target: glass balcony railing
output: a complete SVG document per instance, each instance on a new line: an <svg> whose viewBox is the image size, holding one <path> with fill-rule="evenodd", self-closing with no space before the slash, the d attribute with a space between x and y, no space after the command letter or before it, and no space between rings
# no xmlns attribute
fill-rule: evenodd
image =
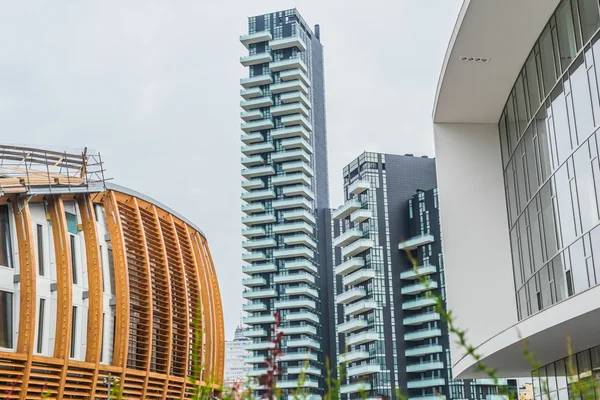
<svg viewBox="0 0 600 400"><path fill-rule="evenodd" d="M433 243L435 240L434 236L430 234L426 234L424 235L416 236L400 243L399 242L398 249L401 250L413 250L421 246L428 244Z"/></svg>
<svg viewBox="0 0 600 400"><path fill-rule="evenodd" d="M370 383L358 382L359 383L354 383L340 386L340 393L343 394L357 393L369 391L371 390L371 385Z"/></svg>
<svg viewBox="0 0 600 400"><path fill-rule="evenodd" d="M310 210L312 206L312 203L304 198L299 196L300 197L295 197L286 199L276 200L272 202L272 207L276 210L282 210L289 209L302 208L306 210Z"/></svg>
<svg viewBox="0 0 600 400"><path fill-rule="evenodd" d="M337 300L336 298L338 304L347 304L367 296L367 290L363 288L351 288L337 295Z"/></svg>
<svg viewBox="0 0 600 400"><path fill-rule="evenodd" d="M316 289L308 285L301 285L297 286L290 286L285 289L285 291L286 295L291 296L301 295L308 296L313 298L317 298L319 297L318 292Z"/></svg>
<svg viewBox="0 0 600 400"><path fill-rule="evenodd" d="M404 338L407 341L417 341L429 338L440 337L442 334L441 330L437 328L425 328L427 329L422 329L405 333Z"/></svg>
<svg viewBox="0 0 600 400"><path fill-rule="evenodd" d="M353 350L355 351L351 351L344 353L340 354L339 359L340 362L345 363L350 363L370 358L371 356L370 352L365 350Z"/></svg>
<svg viewBox="0 0 600 400"><path fill-rule="evenodd" d="M250 203L242 206L242 211L247 214L262 213L266 212L265 211L265 206L261 203Z"/></svg>
<svg viewBox="0 0 600 400"><path fill-rule="evenodd" d="M241 151L244 155L249 156L258 154L265 153L273 152L275 149L273 143L269 142L259 142L261 143L256 143L246 146L241 146Z"/></svg>
<svg viewBox="0 0 600 400"><path fill-rule="evenodd" d="M369 268L363 268L351 274L344 276L342 281L344 286L354 286L375 278L376 274L375 269Z"/></svg>
<svg viewBox="0 0 600 400"><path fill-rule="evenodd" d="M368 331L366 332L362 332L346 336L346 344L350 346L354 346L363 344L375 341L379 339L379 334L374 331Z"/></svg>
<svg viewBox="0 0 600 400"><path fill-rule="evenodd" d="M299 58L290 58L287 59L276 61L270 63L269 68L273 71L279 71L297 68L301 69L305 74L307 71L307 67L305 63Z"/></svg>
<svg viewBox="0 0 600 400"><path fill-rule="evenodd" d="M431 354L442 353L443 350L441 345L424 345L422 346L410 347L405 350L405 355L408 357L419 357L425 355Z"/></svg>
<svg viewBox="0 0 600 400"><path fill-rule="evenodd" d="M272 56L270 53L266 52L262 52L262 53L253 54L253 55L244 56L240 57L240 62L243 66L247 67L253 65L254 65L271 62L272 60Z"/></svg>
<svg viewBox="0 0 600 400"><path fill-rule="evenodd" d="M431 378L433 379L429 379L409 380L407 383L407 387L410 389L423 388L427 387L444 386L445 384L445 379L441 378Z"/></svg>
<svg viewBox="0 0 600 400"><path fill-rule="evenodd" d="M338 325L338 332L341 333L351 333L355 331L360 330L369 326L369 322L365 319L361 319L355 318Z"/></svg>
<svg viewBox="0 0 600 400"><path fill-rule="evenodd" d="M247 299L264 298L268 298L275 297L279 296L277 290L273 289L250 289L242 292L243 297Z"/></svg>
<svg viewBox="0 0 600 400"><path fill-rule="evenodd" d="M302 103L305 107L310 108L311 108L311 103L309 99L302 92L298 91L293 91L295 92L290 92L284 93L280 95L281 102L285 104L293 102L298 102Z"/></svg>
<svg viewBox="0 0 600 400"><path fill-rule="evenodd" d="M308 77L304 72L299 69L289 69L291 70L287 70L280 73L280 77L282 81L289 81L298 79L298 80L302 81L305 85L310 87L311 85L310 79Z"/></svg>
<svg viewBox="0 0 600 400"><path fill-rule="evenodd" d="M267 238L263 239L254 239L246 241L242 243L242 247L249 250L257 249L270 248L275 247L277 244L275 240L271 238Z"/></svg>
<svg viewBox="0 0 600 400"><path fill-rule="evenodd" d="M317 272L317 268L312 261L305 259L301 259L297 260L287 261L284 264L285 269L289 271L300 270L304 270L308 271Z"/></svg>
<svg viewBox="0 0 600 400"><path fill-rule="evenodd" d="M309 165L309 164L302 161L293 161L295 162L285 163L282 165L284 172L288 173L299 172L305 173L307 175L311 177L314 176L314 171Z"/></svg>
<svg viewBox="0 0 600 400"><path fill-rule="evenodd" d="M271 74L264 74L246 78L242 78L239 83L246 89L247 89L263 85L271 84L273 81Z"/></svg>
<svg viewBox="0 0 600 400"><path fill-rule="evenodd" d="M309 259L314 259L314 253L315 252L304 246L298 246L284 249L280 249L273 251L273 257L280 259L291 258L296 258L303 257Z"/></svg>
<svg viewBox="0 0 600 400"><path fill-rule="evenodd" d="M283 104L277 106L271 107L270 111L272 116L283 116L293 114L300 114L305 117L305 118L309 116L309 112L307 108L303 104L299 102Z"/></svg>
<svg viewBox="0 0 600 400"><path fill-rule="evenodd" d="M382 369L380 364L371 363L373 364L366 363L368 364L362 364L352 367L348 367L345 374L349 377L357 376L361 376L373 374L381 372Z"/></svg>
<svg viewBox="0 0 600 400"><path fill-rule="evenodd" d="M251 278L246 278L242 280L242 284L247 287L262 286L266 285L266 279L262 277L253 277Z"/></svg>
<svg viewBox="0 0 600 400"><path fill-rule="evenodd" d="M295 210L291 211L287 211L283 213L283 216L284 220L289 221L294 221L301 220L308 223L316 224L316 220L313 214L308 211L304 210Z"/></svg>
<svg viewBox="0 0 600 400"><path fill-rule="evenodd" d="M266 189L262 190L258 190L247 193L242 194L241 198L246 201L253 201L260 200L273 199L276 197L275 192L271 189Z"/></svg>
<svg viewBox="0 0 600 400"><path fill-rule="evenodd" d="M336 219L341 219L345 218L351 214L353 212L361 208L362 206L361 202L358 201L353 199L348 201L341 206L333 212L333 218Z"/></svg>
<svg viewBox="0 0 600 400"><path fill-rule="evenodd" d="M315 349L319 350L321 348L320 343L319 341L312 339L307 338L303 339L295 339L287 340L285 345L289 348L295 348L302 347Z"/></svg>
<svg viewBox="0 0 600 400"><path fill-rule="evenodd" d="M418 294L430 290L436 289L438 286L437 282L433 280L428 280L427 282L423 283L420 282L415 284L404 286L401 289L401 294Z"/></svg>
<svg viewBox="0 0 600 400"><path fill-rule="evenodd" d="M258 228L254 227L256 228L250 228L242 230L242 235L247 238L251 238L256 237L265 236L265 230L262 228Z"/></svg>
<svg viewBox="0 0 600 400"><path fill-rule="evenodd" d="M304 245L309 247L314 250L316 250L317 246L316 242L309 236L305 234L299 234L301 235L296 235L288 236L284 237L284 243L288 245Z"/></svg>
<svg viewBox="0 0 600 400"><path fill-rule="evenodd" d="M363 267L364 267L365 263L363 258L351 258L335 267L334 271L336 275L341 275L343 276L353 272Z"/></svg>
<svg viewBox="0 0 600 400"><path fill-rule="evenodd" d="M309 154L303 150L299 149L293 150L285 150L276 152L271 155L271 160L274 162L283 162L295 160L301 160L306 162L310 162L311 158Z"/></svg>
<svg viewBox="0 0 600 400"><path fill-rule="evenodd" d="M408 269L400 273L400 278L402 279L411 280L415 280L425 276L433 274L437 272L436 266L432 265L422 265L415 268Z"/></svg>
<svg viewBox="0 0 600 400"><path fill-rule="evenodd" d="M300 51L306 51L307 49L306 43L304 41L301 37L297 35L285 37L269 40L269 48L272 50L278 50L287 48L291 48L295 47Z"/></svg>
<svg viewBox="0 0 600 400"><path fill-rule="evenodd" d="M312 274L304 272L296 273L292 273L282 272L274 277L274 282L278 284L297 283L315 284L315 278Z"/></svg>
<svg viewBox="0 0 600 400"><path fill-rule="evenodd" d="M259 132L253 132L255 133L242 134L240 137L241 141L246 145L248 145L264 141L264 136Z"/></svg>
<svg viewBox="0 0 600 400"><path fill-rule="evenodd" d="M301 91L304 95L308 95L309 90L307 86L300 80L292 80L290 81L283 81L279 83L273 84L270 86L272 94L277 94L286 92L297 91Z"/></svg>
<svg viewBox="0 0 600 400"><path fill-rule="evenodd" d="M271 130L271 135L272 139L283 139L296 137L300 137L306 140L310 140L310 132L302 126L298 125L296 126L290 126Z"/></svg>
<svg viewBox="0 0 600 400"><path fill-rule="evenodd" d="M309 144L307 140L302 138L299 137L295 138L286 139L281 141L281 145L284 149L288 150L295 149L301 149L311 154L314 152L313 147Z"/></svg>
<svg viewBox="0 0 600 400"><path fill-rule="evenodd" d="M429 322L438 321L440 320L440 314L436 312L429 312L406 317L402 320L404 325L417 325Z"/></svg>
<svg viewBox="0 0 600 400"><path fill-rule="evenodd" d="M253 325L270 324L275 322L275 320L274 316L270 314L265 315L251 316L243 318L243 323L249 325Z"/></svg>
<svg viewBox="0 0 600 400"><path fill-rule="evenodd" d="M402 306L403 310L415 310L420 309L424 307L434 306L437 302L435 297L422 296L413 299L409 301L403 302Z"/></svg>
<svg viewBox="0 0 600 400"><path fill-rule="evenodd" d="M242 272L249 275L263 273L270 273L275 272L277 271L277 267L276 265L271 263L266 263L268 264L256 264L242 267Z"/></svg>
<svg viewBox="0 0 600 400"><path fill-rule="evenodd" d="M294 335L303 334L312 335L316 335L317 331L316 327L312 325L302 323L304 324L289 326L283 326L279 328L279 331L284 333L284 335Z"/></svg>
<svg viewBox="0 0 600 400"><path fill-rule="evenodd" d="M316 353L308 352L296 352L294 353L288 353L281 356L279 357L280 361L317 361L318 357Z"/></svg>
<svg viewBox="0 0 600 400"><path fill-rule="evenodd" d="M316 309L316 302L311 300L305 299L299 299L297 300L287 300L275 301L274 306L277 309L288 309L303 308Z"/></svg>
<svg viewBox="0 0 600 400"><path fill-rule="evenodd" d="M241 35L239 39L242 44L248 48L250 44L253 44L272 40L272 34L268 31L260 31L253 33L249 34Z"/></svg>
<svg viewBox="0 0 600 400"><path fill-rule="evenodd" d="M299 114L293 114L295 115L291 115L285 116L281 118L281 122L284 126L299 125L310 131L312 130L312 124L303 116Z"/></svg>
<svg viewBox="0 0 600 400"><path fill-rule="evenodd" d="M246 178L251 178L267 176L276 174L275 173L273 166L257 166L259 167L254 167L242 170L242 176Z"/></svg>
<svg viewBox="0 0 600 400"><path fill-rule="evenodd" d="M372 248L375 244L374 240L370 239L363 238L356 241L347 246L342 249L342 257L353 257L363 252Z"/></svg>
<svg viewBox="0 0 600 400"><path fill-rule="evenodd" d="M306 311L301 311L299 312L289 312L284 315L284 320L287 321L291 322L300 321L310 321L318 324L320 321L318 315L312 312Z"/></svg>
<svg viewBox="0 0 600 400"><path fill-rule="evenodd" d="M280 224L273 226L273 232L278 234L285 233L299 232L307 234L313 234L314 230L312 226L304 222L292 222L290 223L286 223Z"/></svg>
<svg viewBox="0 0 600 400"><path fill-rule="evenodd" d="M240 102L240 107L247 111L253 109L260 108L269 107L273 105L273 100L271 96L266 96L264 97L254 98L249 100L245 100Z"/></svg>
<svg viewBox="0 0 600 400"><path fill-rule="evenodd" d="M297 185L293 186L288 186L283 188L283 195L286 196L302 196L307 199L310 200L314 200L314 193L307 187L303 185Z"/></svg>
<svg viewBox="0 0 600 400"><path fill-rule="evenodd" d="M243 311L250 312L255 312L266 311L268 306L264 303L259 301L250 301L252 302L245 303L242 307Z"/></svg>
<svg viewBox="0 0 600 400"><path fill-rule="evenodd" d="M409 364L406 367L406 371L411 373L418 372L422 372L434 370L442 370L445 368L443 362L439 361L432 361L430 362L425 362Z"/></svg>

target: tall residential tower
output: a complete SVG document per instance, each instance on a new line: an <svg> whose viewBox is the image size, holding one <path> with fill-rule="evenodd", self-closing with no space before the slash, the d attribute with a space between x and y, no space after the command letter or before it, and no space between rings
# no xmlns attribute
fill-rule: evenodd
<svg viewBox="0 0 600 400"><path fill-rule="evenodd" d="M326 142L323 52L318 24L313 32L295 9L291 9L248 18L248 34L239 37L249 54L241 58L241 63L248 68L248 77L241 79L242 154L243 200L245 248L243 271L250 277L244 279L247 317L243 321L252 327L244 333L252 340L246 348L254 353L247 361L254 365L249 375L256 377L264 372L266 358L270 350L275 311L280 314L285 335L281 346L285 353L282 359L284 373L278 384L285 394L296 387L301 370L307 365L307 377L303 385L309 394L322 394L322 366L329 351L327 332L322 329L322 321L329 318L325 302L320 301L320 291L327 291L328 240L323 223L329 203Z"/></svg>

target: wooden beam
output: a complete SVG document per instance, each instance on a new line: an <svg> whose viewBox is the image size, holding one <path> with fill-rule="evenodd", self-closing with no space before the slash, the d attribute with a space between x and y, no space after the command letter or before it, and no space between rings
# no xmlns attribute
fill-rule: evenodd
<svg viewBox="0 0 600 400"><path fill-rule="evenodd" d="M17 344L17 353L21 353L26 355L25 365L20 394L20 399L26 399L31 370L33 351L35 340L36 296L37 266L35 252L33 247L35 242L33 235L31 217L28 203L22 204L22 199L14 195L11 199L17 237L19 256L19 273L20 277L19 286L20 297L19 300L20 307L19 328L19 332Z"/></svg>
<svg viewBox="0 0 600 400"><path fill-rule="evenodd" d="M60 400L63 398L68 367L67 362L70 356L72 321L72 309L73 305L72 298L72 272L70 243L63 200L55 195L48 198L48 205L52 227L56 264L57 299L56 331L55 336L54 357L65 361L61 369L60 382L58 390L57 399Z"/></svg>
<svg viewBox="0 0 600 400"><path fill-rule="evenodd" d="M84 194L77 197L77 200L82 221L86 252L88 283L88 308L87 331L86 350L85 361L94 364L95 366L91 389L91 398L95 398L95 390L98 378L100 357L102 351L103 325L103 279L101 257L95 215L94 210L94 206L89 195Z"/></svg>

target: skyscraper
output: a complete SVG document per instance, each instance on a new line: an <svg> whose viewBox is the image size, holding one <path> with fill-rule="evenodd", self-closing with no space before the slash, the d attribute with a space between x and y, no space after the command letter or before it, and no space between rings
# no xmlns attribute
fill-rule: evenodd
<svg viewBox="0 0 600 400"><path fill-rule="evenodd" d="M340 363L346 363L346 378L341 387L342 397L346 400L360 398L360 391L367 391L369 397L382 397L395 398L398 389L411 399L434 400L442 396L449 399L477 399L486 400L486 396L497 392L489 381L452 381L449 353L449 340L446 327L435 307L435 300L425 296L428 290L445 299L445 289L436 180L435 160L430 158L371 153L364 153L344 168L344 195L347 201L333 213L335 287L337 348ZM407 251L418 261L417 273L413 269ZM429 286L418 281L420 277L427 277Z"/></svg>
<svg viewBox="0 0 600 400"><path fill-rule="evenodd" d="M248 366L245 362L248 352L245 347L249 340L244 335L243 327L238 326L235 332L234 339L225 341L225 361L224 384L225 387L230 387L239 382L243 385L246 383Z"/></svg>
<svg viewBox="0 0 600 400"><path fill-rule="evenodd" d="M246 227L242 233L246 238L243 270L249 277L244 280L245 290L243 296L248 300L243 309L249 313L244 322L253 327L244 334L252 340L246 348L254 353L247 361L254 364L249 376L260 376L264 371L264 361L273 345L269 341L273 334L274 312L281 314L282 325L280 329L286 334L281 346L285 353L281 360L284 372L278 383L285 395L295 388L302 369L306 369L307 378L302 386L311 394L322 394L321 375L324 355L331 351L324 336L329 333L322 329L322 320L329 318L319 293L328 288L326 279L328 238L323 220L329 205L327 166L323 56L319 25L312 32L295 8L248 18L248 34L240 36L240 41L248 48L248 55L241 58L241 63L248 68L248 77L241 79L242 141L243 210L247 215L241 220Z"/></svg>

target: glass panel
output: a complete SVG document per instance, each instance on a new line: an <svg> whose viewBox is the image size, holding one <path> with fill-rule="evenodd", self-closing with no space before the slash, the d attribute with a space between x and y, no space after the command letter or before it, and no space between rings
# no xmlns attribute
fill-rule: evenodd
<svg viewBox="0 0 600 400"><path fill-rule="evenodd" d="M37 250L38 264L38 272L40 276L45 276L44 259L44 240L43 229L42 225L37 224L36 229Z"/></svg>
<svg viewBox="0 0 600 400"><path fill-rule="evenodd" d="M557 151L557 156L558 164L562 164L571 153L572 151L572 145L565 99L565 97L560 84L559 85L552 94L551 98L552 102L552 111L556 144L555 147Z"/></svg>
<svg viewBox="0 0 600 400"><path fill-rule="evenodd" d="M507 105L507 127L509 135L509 149L511 153L515 150L520 136L520 132L518 131L517 118L515 112L512 94L509 98Z"/></svg>
<svg viewBox="0 0 600 400"><path fill-rule="evenodd" d="M551 257L555 255L558 249L557 242L557 235L555 221L555 214L554 207L551 195L551 184L549 181L541 190L539 195L541 200L543 219L544 239L547 257Z"/></svg>
<svg viewBox="0 0 600 400"><path fill-rule="evenodd" d="M43 349L44 337L44 326L45 304L45 299L39 299L38 322L38 329L37 346L37 350L36 348L37 353L42 353Z"/></svg>
<svg viewBox="0 0 600 400"><path fill-rule="evenodd" d="M540 169L541 177L540 181L543 182L550 176L553 166L551 144L547 127L547 110L545 106L540 109L540 110L536 116L534 122L538 140L538 149L539 153L538 160L538 164Z"/></svg>
<svg viewBox="0 0 600 400"><path fill-rule="evenodd" d="M583 246L583 241L580 239L570 246L569 250L571 263L571 268L573 280L574 293L580 293L590 287L589 282L585 259L584 251Z"/></svg>
<svg viewBox="0 0 600 400"><path fill-rule="evenodd" d="M569 1L564 1L558 9L556 13L556 20L559 45L559 49L561 66L563 71L567 68L575 56L577 51L575 42L575 38L572 14L571 5Z"/></svg>
<svg viewBox="0 0 600 400"><path fill-rule="evenodd" d="M548 95L556 82L557 76L555 66L554 51L551 33L549 26L547 26L540 38L539 43L541 63L543 88L544 97Z"/></svg>
<svg viewBox="0 0 600 400"><path fill-rule="evenodd" d="M592 252L594 263L596 280L600 279L600 227L596 227L590 232L590 236Z"/></svg>
<svg viewBox="0 0 600 400"><path fill-rule="evenodd" d="M590 40L592 36L600 26L600 22L598 6L598 0L578 0L579 10L579 16L581 27L582 34L584 43Z"/></svg>
<svg viewBox="0 0 600 400"><path fill-rule="evenodd" d="M527 61L525 66L526 70L526 77L528 94L529 98L530 114L534 114L539 107L541 101L537 70L535 53L533 51L529 57Z"/></svg>
<svg viewBox="0 0 600 400"><path fill-rule="evenodd" d="M539 268L539 267L544 261L543 257L543 253L541 233L540 226L541 228L541 214L542 213L538 214L537 207L537 199L535 199L528 205L528 212L530 223L531 248L532 260L535 269Z"/></svg>
<svg viewBox="0 0 600 400"><path fill-rule="evenodd" d="M521 134L526 128L529 117L527 110L527 105L526 103L523 76L519 75L516 82L515 87L515 97L517 117L518 118L519 134Z"/></svg>
<svg viewBox="0 0 600 400"><path fill-rule="evenodd" d="M574 162L580 213L581 218L582 230L586 232L597 224L599 220L598 209L593 171L592 170L592 164L590 157L589 149L587 145L582 145L575 153L573 158Z"/></svg>
<svg viewBox="0 0 600 400"><path fill-rule="evenodd" d="M13 349L13 294L9 292L4 291L0 291L0 347L9 349Z"/></svg>
<svg viewBox="0 0 600 400"><path fill-rule="evenodd" d="M556 295L556 302L560 302L568 297L568 292L566 278L561 254L552 260L554 281L555 285Z"/></svg>
<svg viewBox="0 0 600 400"><path fill-rule="evenodd" d="M558 214L560 221L560 228L562 235L562 241L563 245L569 245L575 238L576 234L570 184L568 176L567 165L565 164L555 173L556 193L558 201Z"/></svg>
<svg viewBox="0 0 600 400"><path fill-rule="evenodd" d="M0 266L12 268L12 254L11 245L10 228L9 221L8 206L4 205L0 207Z"/></svg>
<svg viewBox="0 0 600 400"><path fill-rule="evenodd" d="M76 340L77 334L76 336L77 328L77 307L73 306L72 311L72 323L71 336L70 357L73 358L75 357L76 347Z"/></svg>
<svg viewBox="0 0 600 400"><path fill-rule="evenodd" d="M567 387L567 378L566 369L565 365L564 360L559 360L554 363L555 365L556 374L557 382L557 387L558 389L562 389Z"/></svg>
<svg viewBox="0 0 600 400"><path fill-rule="evenodd" d="M557 388L556 373L554 364L553 363L546 366L547 378L547 387L548 391L555 391Z"/></svg>
<svg viewBox="0 0 600 400"><path fill-rule="evenodd" d="M526 170L528 189L528 201L531 196L537 192L538 187L540 180L539 180L537 171L538 171L537 163L536 159L537 149L535 149L536 143L533 139L533 130L531 126L527 130L524 135L523 142L525 149L525 154Z"/></svg>
<svg viewBox="0 0 600 400"><path fill-rule="evenodd" d="M78 282L77 269L77 252L76 241L75 236L71 235L70 236L70 246L71 254L72 272L72 276L73 284L77 284Z"/></svg>
<svg viewBox="0 0 600 400"><path fill-rule="evenodd" d="M110 282L111 294L115 295L116 291L115 286L115 277L114 264L113 253L112 248L109 247L107 250L108 258L109 274Z"/></svg>
<svg viewBox="0 0 600 400"><path fill-rule="evenodd" d="M574 64L570 71L570 78L572 99L574 108L575 118L577 125L577 135L580 143L593 132L594 124L589 86L587 76L587 71L583 62L583 58L579 57Z"/></svg>
<svg viewBox="0 0 600 400"><path fill-rule="evenodd" d="M499 123L500 140L501 146L501 153L502 155L503 165L505 168L510 158L510 154L508 148L508 141L506 125L506 116L504 112Z"/></svg>

